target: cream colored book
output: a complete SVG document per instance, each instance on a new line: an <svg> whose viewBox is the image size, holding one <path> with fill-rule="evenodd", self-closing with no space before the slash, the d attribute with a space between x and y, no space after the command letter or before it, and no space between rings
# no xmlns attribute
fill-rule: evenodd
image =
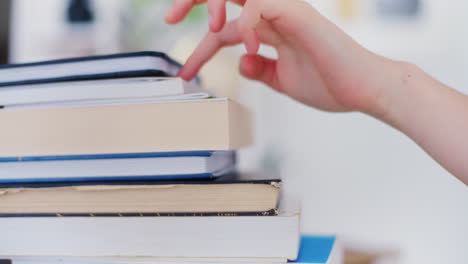
<svg viewBox="0 0 468 264"><path fill-rule="evenodd" d="M103 215L124 216L134 215L157 216L207 216L234 215L263 216L276 214L278 205L280 184L280 180L242 180L223 177L217 180L197 180L175 181L166 183L160 181L136 182L113 182L109 184L102 183L98 185L62 185L36 188L32 183L29 187L7 188L0 188L0 217L33 215L38 216L99 216Z"/></svg>
<svg viewBox="0 0 468 264"><path fill-rule="evenodd" d="M120 153L184 151L197 150L225 150L236 149L250 144L252 140L251 118L247 110L237 103L225 98L162 102L134 102L126 104L84 105L60 105L14 109L0 109L0 157L12 157Z"/></svg>

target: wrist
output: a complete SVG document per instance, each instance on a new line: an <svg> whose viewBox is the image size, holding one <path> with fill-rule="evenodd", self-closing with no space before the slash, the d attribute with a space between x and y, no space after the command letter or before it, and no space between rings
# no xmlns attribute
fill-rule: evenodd
<svg viewBox="0 0 468 264"><path fill-rule="evenodd" d="M416 65L406 62L387 60L386 65L380 72L383 76L378 79L378 83L374 84L378 88L374 103L368 109L366 113L394 126L398 119L403 115L410 109L405 109L410 106L409 100L414 96L417 96L424 74Z"/></svg>

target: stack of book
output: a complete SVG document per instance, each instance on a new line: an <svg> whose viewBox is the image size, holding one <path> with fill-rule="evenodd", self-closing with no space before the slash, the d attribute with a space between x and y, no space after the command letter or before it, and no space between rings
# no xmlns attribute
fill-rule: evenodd
<svg viewBox="0 0 468 264"><path fill-rule="evenodd" d="M186 82L174 77L181 66L162 53L140 52L4 66L0 68L0 252L0 258L12 259L14 263L150 263L283 263L290 261L325 263L334 261L335 241L333 237L304 237L300 243L299 212L279 209L281 180L277 179L247 177L236 173L236 149L252 143L250 114L240 105L226 98L217 98L200 88L199 81Z"/></svg>

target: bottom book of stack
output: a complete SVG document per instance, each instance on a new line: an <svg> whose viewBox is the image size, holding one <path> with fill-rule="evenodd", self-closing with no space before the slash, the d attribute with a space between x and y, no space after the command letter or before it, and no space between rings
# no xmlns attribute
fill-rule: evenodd
<svg viewBox="0 0 468 264"><path fill-rule="evenodd" d="M236 258L216 257L140 257L136 256L132 257L76 257L70 256L66 257L34 256L2 256L5 263L20 264L32 264L36 263L49 264L57 264L61 263L74 264L209 264L213 263L222 264L273 264L296 263L329 264L341 264L343 261L343 252L335 236L302 236L300 242L300 246L297 258L293 261L282 258L250 258L240 257ZM2 259L0 259L0 263L3 264ZM262 245L258 245L260 248Z"/></svg>
<svg viewBox="0 0 468 264"><path fill-rule="evenodd" d="M255 258L270 257L288 259L296 259L299 241L299 215L295 213L285 213L277 216L246 216L192 217L188 216L180 217L39 217L0 218L0 255L71 256L139 256L198 257L215 256L234 258L242 257Z"/></svg>

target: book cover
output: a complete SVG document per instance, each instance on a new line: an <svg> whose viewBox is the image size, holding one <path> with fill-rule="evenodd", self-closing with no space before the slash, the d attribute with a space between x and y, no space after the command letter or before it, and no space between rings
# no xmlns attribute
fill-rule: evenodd
<svg viewBox="0 0 468 264"><path fill-rule="evenodd" d="M72 181L94 181L155 180L202 178L214 178L228 173L234 169L236 160L234 151L186 151L182 152L131 153L81 155L46 156L0 157L0 182L49 182Z"/></svg>
<svg viewBox="0 0 468 264"><path fill-rule="evenodd" d="M144 51L139 52L92 56L27 63L3 65L0 66L0 87L15 85L21 85L73 81L77 81L107 79L138 77L164 77L175 76L181 68L180 64L162 52Z"/></svg>

